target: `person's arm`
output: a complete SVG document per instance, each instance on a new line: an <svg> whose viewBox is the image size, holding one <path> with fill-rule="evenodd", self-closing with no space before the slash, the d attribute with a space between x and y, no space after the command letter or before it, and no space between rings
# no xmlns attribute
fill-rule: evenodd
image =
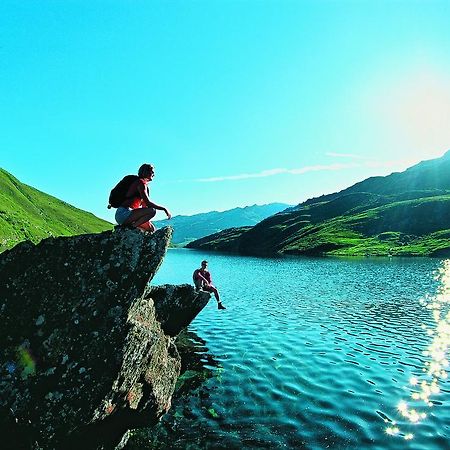
<svg viewBox="0 0 450 450"><path fill-rule="evenodd" d="M209 284L208 280L202 275L200 271L197 274L197 278L199 278L205 282L207 284Z"/></svg>
<svg viewBox="0 0 450 450"><path fill-rule="evenodd" d="M157 209L155 210L160 210L164 211L168 219L170 219L171 215L168 209L153 202L149 199L144 183L140 182L139 181L137 188L140 195L142 201L147 207Z"/></svg>
<svg viewBox="0 0 450 450"><path fill-rule="evenodd" d="M212 284L211 272L210 274L209 270L207 273L206 271L205 278L206 279L208 284Z"/></svg>

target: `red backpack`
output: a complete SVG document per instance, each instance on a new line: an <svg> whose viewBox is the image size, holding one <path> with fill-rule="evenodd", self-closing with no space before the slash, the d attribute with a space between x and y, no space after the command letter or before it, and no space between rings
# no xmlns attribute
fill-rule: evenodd
<svg viewBox="0 0 450 450"><path fill-rule="evenodd" d="M116 208L120 207L123 202L127 199L127 193L132 183L140 178L136 175L127 175L112 189L109 198L109 203L108 208L112 207Z"/></svg>

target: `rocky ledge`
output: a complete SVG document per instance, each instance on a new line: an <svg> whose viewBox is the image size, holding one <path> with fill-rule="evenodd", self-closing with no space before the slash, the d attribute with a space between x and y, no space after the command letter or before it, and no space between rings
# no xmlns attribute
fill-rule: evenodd
<svg viewBox="0 0 450 450"><path fill-rule="evenodd" d="M149 287L149 283L163 260L172 232L169 227L150 235L137 230L115 230L99 234L47 239L35 246L27 241L0 255L0 392L0 430L3 448L21 449L112 448L118 444L128 429L155 424L170 407L176 380L180 372L180 358L174 342L176 335L193 320L208 302L209 294L202 292L197 294L190 285Z"/></svg>

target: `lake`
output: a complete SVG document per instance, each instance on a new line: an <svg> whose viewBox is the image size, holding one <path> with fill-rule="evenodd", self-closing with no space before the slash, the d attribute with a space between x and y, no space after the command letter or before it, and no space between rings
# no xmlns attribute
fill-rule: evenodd
<svg viewBox="0 0 450 450"><path fill-rule="evenodd" d="M447 353L450 336L450 261L436 259L342 258L259 258L234 256L183 249L170 249L163 264L152 284L173 284L190 283L193 270L205 259L228 310L218 311L214 298L194 321L180 343L186 371L180 379L171 409L156 430L138 431L126 448L195 449L220 448L367 449L396 449L433 450L450 448L450 383L447 378Z"/></svg>

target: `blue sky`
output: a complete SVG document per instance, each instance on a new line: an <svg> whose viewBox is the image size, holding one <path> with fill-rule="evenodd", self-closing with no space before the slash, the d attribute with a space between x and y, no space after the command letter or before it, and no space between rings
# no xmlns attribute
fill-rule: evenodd
<svg viewBox="0 0 450 450"><path fill-rule="evenodd" d="M168 207L174 215L185 214L279 201L295 204L313 196L336 191L365 178L401 170L418 161L442 155L450 146L450 1L321 1L247 0L237 1L41 0L1 0L0 13L0 165L26 183L106 219L113 221L113 212L106 209L108 192L123 175L136 172L141 163L152 162L157 168L151 191L153 200Z"/></svg>

